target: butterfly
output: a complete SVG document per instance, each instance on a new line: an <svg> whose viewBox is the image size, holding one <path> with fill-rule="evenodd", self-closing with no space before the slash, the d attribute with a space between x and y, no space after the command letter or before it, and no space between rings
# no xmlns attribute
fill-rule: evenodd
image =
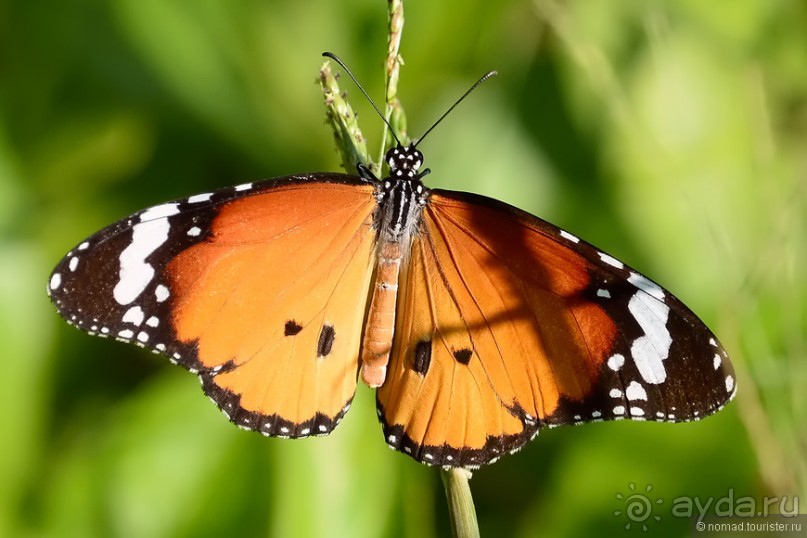
<svg viewBox="0 0 807 538"><path fill-rule="evenodd" d="M390 175L379 180L363 166L357 174L307 173L248 183L169 202L137 212L95 233L67 253L49 277L48 292L60 315L78 329L151 349L199 376L204 393L238 426L270 436L293 438L330 434L349 410L359 379L376 389L377 411L387 445L421 462L437 466L476 468L518 450L543 428L566 424L625 419L673 422L696 420L720 410L736 393L735 375L725 349L700 319L673 295L642 274L572 234L508 204L481 195L429 188L424 183L423 156L416 145L398 143L385 155Z"/></svg>

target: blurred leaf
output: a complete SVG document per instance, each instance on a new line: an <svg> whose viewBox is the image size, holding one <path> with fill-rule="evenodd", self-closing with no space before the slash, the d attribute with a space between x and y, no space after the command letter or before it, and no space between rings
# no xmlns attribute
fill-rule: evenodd
<svg viewBox="0 0 807 538"><path fill-rule="evenodd" d="M52 312L43 295L43 285L40 277L43 267L42 257L35 245L3 240L0 244L0 339L3 347L3 368L5 383L0 395L0 405L9 412L0 423L0 437L5 441L0 444L0 535L10 536L30 524L31 513L26 498L32 483L44 477L38 463L47 453L45 428L50 419L49 398L49 369L51 358L48 347L52 337L51 325L41 321Z"/></svg>

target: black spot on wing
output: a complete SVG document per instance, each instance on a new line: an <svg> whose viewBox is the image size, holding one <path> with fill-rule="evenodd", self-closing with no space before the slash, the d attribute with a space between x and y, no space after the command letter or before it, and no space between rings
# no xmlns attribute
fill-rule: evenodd
<svg viewBox="0 0 807 538"><path fill-rule="evenodd" d="M427 340L424 340L417 343L415 349L414 365L413 366L415 371L422 376L425 376L429 369L431 358L431 341Z"/></svg>
<svg viewBox="0 0 807 538"><path fill-rule="evenodd" d="M299 333L303 328L300 324L293 320L289 320L285 323L284 332L284 336L293 336Z"/></svg>
<svg viewBox="0 0 807 538"><path fill-rule="evenodd" d="M323 325L319 337L317 347L317 357L325 357L330 354L335 337L335 331L333 326L329 325Z"/></svg>
<svg viewBox="0 0 807 538"><path fill-rule="evenodd" d="M471 349L464 348L453 352L453 354L456 361L464 365L469 364L473 353Z"/></svg>

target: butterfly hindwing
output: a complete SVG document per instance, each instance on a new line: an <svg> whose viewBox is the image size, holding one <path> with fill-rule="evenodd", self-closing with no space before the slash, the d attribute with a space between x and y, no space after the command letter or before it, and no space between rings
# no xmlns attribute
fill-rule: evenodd
<svg viewBox="0 0 807 538"><path fill-rule="evenodd" d="M344 415L355 392L361 331L375 255L374 215L377 203L372 185L353 177L336 174L314 174L274 179L195 196L144 210L105 228L77 246L56 266L49 283L49 294L63 317L84 331L137 344L163 354L200 376L205 391L237 425L271 435L294 437L329 433Z"/></svg>
<svg viewBox="0 0 807 538"><path fill-rule="evenodd" d="M637 420L679 421L697 419L721 408L734 394L734 374L724 349L702 322L674 296L637 272L572 235L508 205L476 195L433 190L414 241L405 273L394 349L385 385L378 390L379 413L388 444L427 464L475 467L521 447L543 427L580 422L631 418Z"/></svg>

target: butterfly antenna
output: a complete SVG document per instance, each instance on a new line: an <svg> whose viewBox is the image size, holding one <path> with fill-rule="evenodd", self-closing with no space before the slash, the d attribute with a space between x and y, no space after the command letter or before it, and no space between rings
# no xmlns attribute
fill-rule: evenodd
<svg viewBox="0 0 807 538"><path fill-rule="evenodd" d="M419 138L415 144L415 147L422 142L425 137L458 105L481 84L490 78L497 75L497 71L493 70L485 74L478 80L458 99L454 103L443 115L438 118L428 130Z"/></svg>
<svg viewBox="0 0 807 538"><path fill-rule="evenodd" d="M390 123L372 99L353 74L339 57L333 53L329 52L323 52L322 56L327 57L335 61L350 77L369 102L380 117L388 127L390 132L395 139L399 146L402 145Z"/></svg>

